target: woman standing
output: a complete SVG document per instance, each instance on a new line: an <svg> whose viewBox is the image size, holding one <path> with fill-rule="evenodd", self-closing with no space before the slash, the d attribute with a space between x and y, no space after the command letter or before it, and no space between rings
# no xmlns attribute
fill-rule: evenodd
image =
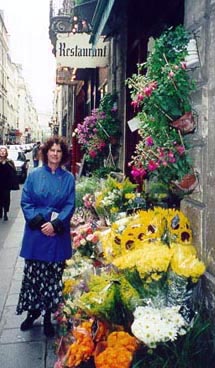
<svg viewBox="0 0 215 368"><path fill-rule="evenodd" d="M16 174L16 170L14 164L12 160L8 160L8 153L7 148L1 146L0 151L0 218L1 220L4 214L4 221L8 220L8 214L10 206L10 191L19 189L18 179Z"/></svg>
<svg viewBox="0 0 215 368"><path fill-rule="evenodd" d="M24 215L26 221L20 256L25 259L24 274L17 307L17 314L22 314L23 311L27 311L27 317L22 323L20 327L23 332L33 327L33 322L42 314L44 317L44 334L49 337L54 336L55 331L51 321L51 313L55 312L62 301L62 275L64 270L65 260L70 258L72 254L70 231L70 220L73 214L75 207L75 181L73 175L61 166L68 160L68 148L63 139L58 137L54 137L49 139L41 148L41 153L43 164L44 165L35 169L30 172L24 185L21 200L21 205Z"/></svg>

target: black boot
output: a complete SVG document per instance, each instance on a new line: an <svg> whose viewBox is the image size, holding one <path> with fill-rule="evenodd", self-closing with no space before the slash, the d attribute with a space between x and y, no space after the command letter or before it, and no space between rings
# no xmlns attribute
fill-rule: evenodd
<svg viewBox="0 0 215 368"><path fill-rule="evenodd" d="M4 209L4 221L8 221L8 218L7 213Z"/></svg>
<svg viewBox="0 0 215 368"><path fill-rule="evenodd" d="M55 333L55 331L54 327L51 322L51 313L50 311L46 311L44 318L44 332L45 336L50 337L54 337Z"/></svg>
<svg viewBox="0 0 215 368"><path fill-rule="evenodd" d="M40 311L36 310L32 310L31 312L28 312L27 317L22 323L20 327L21 330L24 331L31 329L33 327L33 323L38 317L39 319L40 313L41 315Z"/></svg>
<svg viewBox="0 0 215 368"><path fill-rule="evenodd" d="M0 209L0 220L3 216L3 210L1 206Z"/></svg>

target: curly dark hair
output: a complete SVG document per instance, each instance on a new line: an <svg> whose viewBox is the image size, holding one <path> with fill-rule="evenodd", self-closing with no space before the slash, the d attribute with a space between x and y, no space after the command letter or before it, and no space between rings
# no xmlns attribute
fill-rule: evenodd
<svg viewBox="0 0 215 368"><path fill-rule="evenodd" d="M66 163L68 161L69 157L69 149L67 144L64 138L62 137L55 136L50 138L47 141L40 146L41 158L43 162L43 163L47 164L48 162L48 158L47 154L49 149L55 144L60 145L62 152L62 156L61 165Z"/></svg>

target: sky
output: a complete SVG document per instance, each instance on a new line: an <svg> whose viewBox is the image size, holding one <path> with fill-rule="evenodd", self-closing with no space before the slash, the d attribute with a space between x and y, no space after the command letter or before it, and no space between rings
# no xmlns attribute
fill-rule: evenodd
<svg viewBox="0 0 215 368"><path fill-rule="evenodd" d="M56 67L55 58L52 52L52 47L48 32L49 24L49 4L50 0L0 0L0 9L3 10L5 23L9 36L10 44L9 42L10 54L13 62L22 64L23 68L23 75L28 86L36 108L38 112L42 116L51 115L52 110L53 92L55 84L55 71Z"/></svg>

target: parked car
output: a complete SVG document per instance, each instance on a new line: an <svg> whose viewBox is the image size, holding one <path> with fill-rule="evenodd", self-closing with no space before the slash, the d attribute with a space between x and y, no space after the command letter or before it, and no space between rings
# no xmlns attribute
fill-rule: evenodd
<svg viewBox="0 0 215 368"><path fill-rule="evenodd" d="M24 183L27 176L29 164L28 164L30 160L26 158L26 157L25 153L21 150L12 149L8 149L8 158L12 160L14 160L13 161L15 165L17 175L19 179L20 183Z"/></svg>
<svg viewBox="0 0 215 368"><path fill-rule="evenodd" d="M19 144L9 144L11 145L7 145L7 149L12 150L19 150L17 151L23 150L21 145Z"/></svg>

